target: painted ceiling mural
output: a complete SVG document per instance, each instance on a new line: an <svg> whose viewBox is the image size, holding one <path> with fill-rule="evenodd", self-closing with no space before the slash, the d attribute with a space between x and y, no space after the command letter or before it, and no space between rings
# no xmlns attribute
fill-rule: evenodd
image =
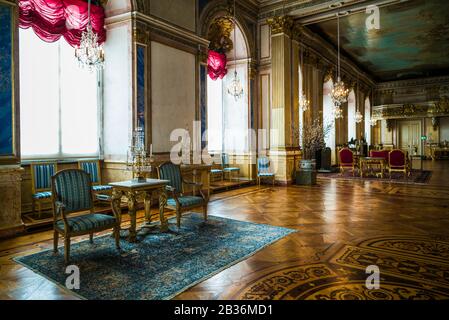
<svg viewBox="0 0 449 320"><path fill-rule="evenodd" d="M449 0L411 0L380 8L380 30L366 30L366 20L369 15L364 12L351 15L340 18L342 51L379 81L386 81L449 74ZM321 35L335 45L337 44L337 21L335 19L307 26L313 31Z"/></svg>

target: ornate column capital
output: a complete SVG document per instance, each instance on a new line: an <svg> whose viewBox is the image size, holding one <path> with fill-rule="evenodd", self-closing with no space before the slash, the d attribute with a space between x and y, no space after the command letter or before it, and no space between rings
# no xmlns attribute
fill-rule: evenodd
<svg viewBox="0 0 449 320"><path fill-rule="evenodd" d="M135 42L148 45L150 42L150 32L140 27L135 27L133 31L133 37Z"/></svg>
<svg viewBox="0 0 449 320"><path fill-rule="evenodd" d="M292 29L294 24L293 19L289 16L279 16L277 17L269 18L268 17L267 22L271 29L271 33L274 34L281 34L283 33L289 36L292 36Z"/></svg>
<svg viewBox="0 0 449 320"><path fill-rule="evenodd" d="M256 78L257 74L257 64L256 62L251 60L248 64L248 75L249 79L254 80Z"/></svg>

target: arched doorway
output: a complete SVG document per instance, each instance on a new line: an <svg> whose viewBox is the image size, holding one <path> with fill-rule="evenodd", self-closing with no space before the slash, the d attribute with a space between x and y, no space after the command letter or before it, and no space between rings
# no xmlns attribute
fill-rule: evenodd
<svg viewBox="0 0 449 320"><path fill-rule="evenodd" d="M333 87L333 83L332 79L331 79L324 83L323 88L323 119L324 129L330 125L332 127L325 139L326 146L332 149L331 156L332 164L336 164L336 155L335 151L336 145L335 122L335 118L333 112L333 103L330 94Z"/></svg>

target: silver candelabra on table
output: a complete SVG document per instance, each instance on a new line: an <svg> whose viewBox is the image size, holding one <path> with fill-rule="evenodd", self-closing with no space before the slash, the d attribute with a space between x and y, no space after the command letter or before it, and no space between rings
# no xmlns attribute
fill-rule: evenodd
<svg viewBox="0 0 449 320"><path fill-rule="evenodd" d="M146 180L145 174L152 172L153 167L154 159L152 152L152 144L150 147L150 154L148 155L146 146L145 145L145 135L143 129L139 127L133 133L131 144L128 150L127 155L127 170L132 171L133 173L133 181L140 182L145 182Z"/></svg>

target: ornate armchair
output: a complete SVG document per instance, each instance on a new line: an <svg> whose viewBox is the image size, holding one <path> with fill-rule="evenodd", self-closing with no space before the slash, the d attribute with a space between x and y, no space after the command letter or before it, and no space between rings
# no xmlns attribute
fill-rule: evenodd
<svg viewBox="0 0 449 320"><path fill-rule="evenodd" d="M205 221L207 221L207 211L208 199L201 190L202 184L193 182L186 181L182 178L180 166L169 162L165 162L157 167L159 179L169 180L170 182L166 189L172 195L168 197L166 207L172 210L176 211L177 227L180 229L182 213L189 211L196 208L202 207ZM190 185L199 188L200 196L193 195L191 196L184 195L184 185Z"/></svg>
<svg viewBox="0 0 449 320"><path fill-rule="evenodd" d="M236 167L230 167L229 162L229 158L228 154L223 153L222 156L222 160L223 174L228 173L229 180L231 181L232 179L233 174L236 173L237 175L237 180L239 180L239 176L240 168Z"/></svg>
<svg viewBox="0 0 449 320"><path fill-rule="evenodd" d="M272 184L274 187L275 181L275 174L271 172L270 173L269 167L270 169L270 162L269 158L265 157L259 157L257 163L257 167L258 171L257 178L258 184L260 187L261 180L264 179L270 179L272 180Z"/></svg>
<svg viewBox="0 0 449 320"><path fill-rule="evenodd" d="M94 213L92 184L90 175L85 171L77 169L69 169L67 170L62 170L52 177L52 198L53 204L54 220L53 224L54 228L54 252L58 253L58 243L59 235L64 236L65 258L66 265L70 261L70 242L72 237L89 234L91 243L93 242L93 233L105 230L112 228L117 248L119 249L120 231L120 220L118 217L102 214ZM84 211L89 211L89 214L70 216Z"/></svg>
<svg viewBox="0 0 449 320"><path fill-rule="evenodd" d="M57 171L57 166L56 162L41 162L37 163L31 163L30 167L31 167L32 193L32 210L34 214L37 204L39 218L41 218L42 210L42 203L46 202L49 204L51 201L52 194L51 189L51 178Z"/></svg>
<svg viewBox="0 0 449 320"><path fill-rule="evenodd" d="M349 149L348 148L344 148L339 151L339 158L340 170L341 174L343 174L345 170L351 168L353 173L353 177L355 174L355 167L356 165L354 160L354 156L353 152Z"/></svg>
<svg viewBox="0 0 449 320"><path fill-rule="evenodd" d="M389 153L389 158L388 162L389 168L388 167L390 177L391 179L391 173L394 172L403 172L406 179L408 177L409 171L406 154L401 150L397 149L393 150Z"/></svg>
<svg viewBox="0 0 449 320"><path fill-rule="evenodd" d="M109 201L112 190L112 186L102 184L101 173L101 169L99 160L84 160L78 162L78 168L90 174L92 184L92 188L94 192L97 199L104 201Z"/></svg>

